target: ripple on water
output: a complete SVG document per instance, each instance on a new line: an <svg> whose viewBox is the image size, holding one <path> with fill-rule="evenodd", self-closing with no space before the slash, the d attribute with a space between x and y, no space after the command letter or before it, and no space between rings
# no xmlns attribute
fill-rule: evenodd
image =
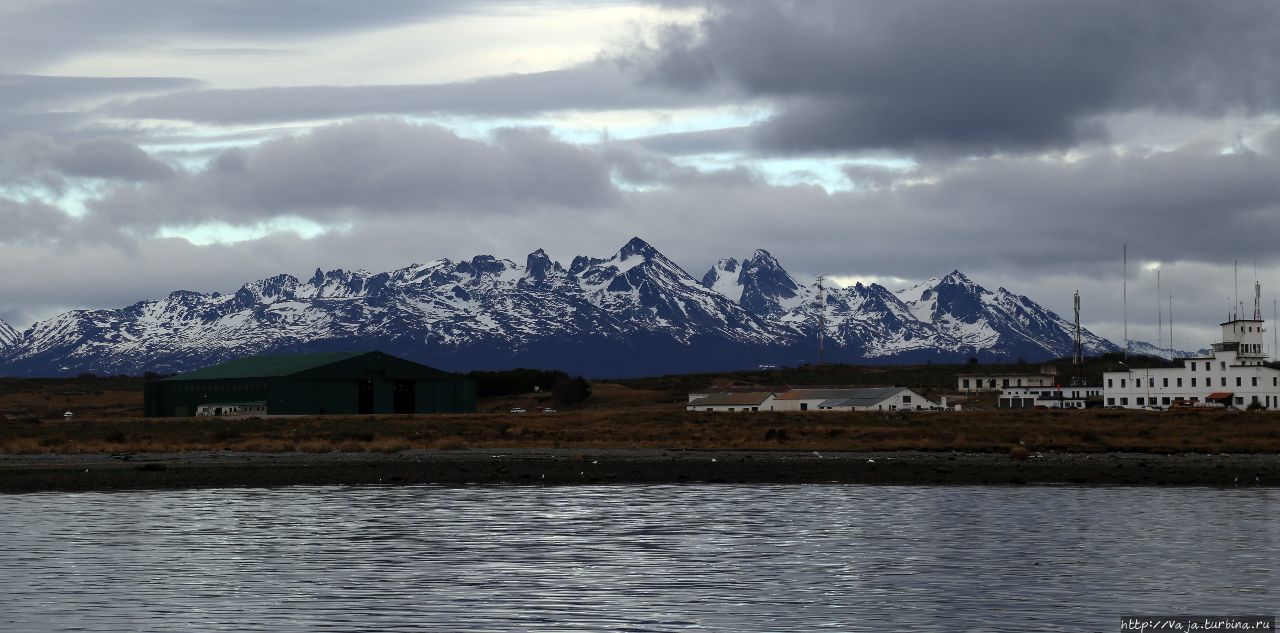
<svg viewBox="0 0 1280 633"><path fill-rule="evenodd" d="M295 488L0 496L0 630L450 630L882 630L888 625L911 630L1115 630L1121 614L1270 613L1280 601L1275 570L1277 491L1173 488L777 486L689 485L682 486Z"/></svg>

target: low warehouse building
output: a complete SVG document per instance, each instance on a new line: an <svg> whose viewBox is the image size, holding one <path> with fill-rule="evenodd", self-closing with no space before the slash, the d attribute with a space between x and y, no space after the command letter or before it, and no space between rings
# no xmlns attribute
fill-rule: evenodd
<svg viewBox="0 0 1280 633"><path fill-rule="evenodd" d="M690 400L686 406L686 411L715 411L742 412L767 410L771 409L770 405L776 394L770 391L760 392L731 392L699 394L699 396Z"/></svg>
<svg viewBox="0 0 1280 633"><path fill-rule="evenodd" d="M839 388L793 389L777 395L769 410L788 411L829 410L847 410L874 411L928 409L935 407L934 403L912 390L900 387L880 387L876 388ZM850 400L848 404L842 403L837 406L837 401Z"/></svg>
<svg viewBox="0 0 1280 633"><path fill-rule="evenodd" d="M819 402L817 406L818 410L852 411L888 411L933 409L939 406L912 390L898 387L872 388L851 389L845 394Z"/></svg>
<svg viewBox="0 0 1280 633"><path fill-rule="evenodd" d="M476 404L475 382L470 379L379 352L342 352L313 354L260 356L239 359L147 384L144 399L144 414L149 417L182 417L196 415L301 415L395 413L449 413L474 412Z"/></svg>

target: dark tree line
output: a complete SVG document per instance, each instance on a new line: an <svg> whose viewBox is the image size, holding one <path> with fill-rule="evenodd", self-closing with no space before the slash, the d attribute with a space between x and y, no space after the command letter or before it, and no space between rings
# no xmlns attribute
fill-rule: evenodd
<svg viewBox="0 0 1280 633"><path fill-rule="evenodd" d="M581 376L571 377L563 371L520 368L500 371L472 371L466 375L476 381L477 397L481 398L524 394L538 390L552 393L557 404L566 405L583 401L591 394L590 384Z"/></svg>

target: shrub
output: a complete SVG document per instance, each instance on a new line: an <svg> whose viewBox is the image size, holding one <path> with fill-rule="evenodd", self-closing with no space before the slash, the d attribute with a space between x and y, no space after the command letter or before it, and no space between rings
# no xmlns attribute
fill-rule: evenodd
<svg viewBox="0 0 1280 633"><path fill-rule="evenodd" d="M556 382L553 388L553 396L556 403L560 405L569 405L578 403L587 399L591 393L591 388L589 383L581 376L571 379L566 376Z"/></svg>

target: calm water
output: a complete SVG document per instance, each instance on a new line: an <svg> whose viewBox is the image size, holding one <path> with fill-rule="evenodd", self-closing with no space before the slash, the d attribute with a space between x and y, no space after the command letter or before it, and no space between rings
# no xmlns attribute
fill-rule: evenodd
<svg viewBox="0 0 1280 633"><path fill-rule="evenodd" d="M1275 489L789 486L684 485L680 486L301 488L0 496L0 630L441 630L956 631L999 630L1118 631L1121 614L1251 614L1280 612L1280 576L1275 569L1280 533L1274 520L1280 497Z"/></svg>

